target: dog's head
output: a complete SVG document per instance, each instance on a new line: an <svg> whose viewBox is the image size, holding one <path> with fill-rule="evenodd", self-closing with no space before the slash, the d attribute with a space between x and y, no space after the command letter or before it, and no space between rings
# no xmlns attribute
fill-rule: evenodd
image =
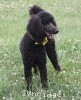
<svg viewBox="0 0 81 100"><path fill-rule="evenodd" d="M30 16L32 16L42 11L43 11L43 9L36 5L35 5L31 7L30 6L29 12Z"/></svg>
<svg viewBox="0 0 81 100"><path fill-rule="evenodd" d="M30 12L31 18L27 27L27 29L28 31L37 42L41 43L41 41L43 41L45 37L46 37L52 40L54 38L54 34L58 33L58 31L56 23L53 16L39 7L37 6L33 6L30 10Z"/></svg>
<svg viewBox="0 0 81 100"><path fill-rule="evenodd" d="M53 39L54 38L54 34L57 34L59 32L57 28L56 23L53 16L47 12L43 11L40 12L36 14L39 16L40 16L44 29L46 35L49 39Z"/></svg>

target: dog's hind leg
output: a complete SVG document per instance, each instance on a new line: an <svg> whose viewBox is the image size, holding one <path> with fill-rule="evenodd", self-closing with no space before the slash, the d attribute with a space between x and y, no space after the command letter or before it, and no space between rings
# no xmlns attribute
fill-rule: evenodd
<svg viewBox="0 0 81 100"><path fill-rule="evenodd" d="M28 92L30 89L32 92L32 75L31 68L28 68L29 67L31 66L27 66L27 68L25 66L24 69L25 79L27 83L27 88Z"/></svg>
<svg viewBox="0 0 81 100"><path fill-rule="evenodd" d="M23 54L22 53L22 58L24 66L24 73L27 87L28 92L30 89L32 92L32 62L28 56Z"/></svg>
<svg viewBox="0 0 81 100"><path fill-rule="evenodd" d="M32 72L31 68L32 69L31 65L25 63L25 60L24 62L24 69L25 79L27 83L27 88L28 92L30 90L32 90L32 73L31 70Z"/></svg>

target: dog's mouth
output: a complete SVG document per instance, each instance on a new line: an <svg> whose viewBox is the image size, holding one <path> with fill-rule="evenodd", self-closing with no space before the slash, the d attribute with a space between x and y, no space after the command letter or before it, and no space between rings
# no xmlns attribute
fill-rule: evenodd
<svg viewBox="0 0 81 100"><path fill-rule="evenodd" d="M49 39L53 40L54 38L54 34L50 33L49 33L45 31L46 34Z"/></svg>

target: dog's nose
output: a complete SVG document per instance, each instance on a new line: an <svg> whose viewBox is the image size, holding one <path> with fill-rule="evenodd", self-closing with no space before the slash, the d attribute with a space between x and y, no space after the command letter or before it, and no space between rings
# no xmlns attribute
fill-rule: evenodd
<svg viewBox="0 0 81 100"><path fill-rule="evenodd" d="M56 30L55 33L56 34L60 31Z"/></svg>

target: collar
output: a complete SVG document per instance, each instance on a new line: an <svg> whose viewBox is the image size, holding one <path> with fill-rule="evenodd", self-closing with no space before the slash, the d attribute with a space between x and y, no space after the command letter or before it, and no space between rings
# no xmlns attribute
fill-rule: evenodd
<svg viewBox="0 0 81 100"><path fill-rule="evenodd" d="M35 45L39 45L40 44L45 45L48 41L47 37L45 37L43 41L41 43L35 42Z"/></svg>
<svg viewBox="0 0 81 100"><path fill-rule="evenodd" d="M48 41L47 37L45 37L43 41L41 43L35 42L35 45L39 45L40 44L45 45ZM30 37L33 41L34 39L30 33L29 34Z"/></svg>
<svg viewBox="0 0 81 100"><path fill-rule="evenodd" d="M33 36L29 33L28 33L31 39L34 40Z"/></svg>

